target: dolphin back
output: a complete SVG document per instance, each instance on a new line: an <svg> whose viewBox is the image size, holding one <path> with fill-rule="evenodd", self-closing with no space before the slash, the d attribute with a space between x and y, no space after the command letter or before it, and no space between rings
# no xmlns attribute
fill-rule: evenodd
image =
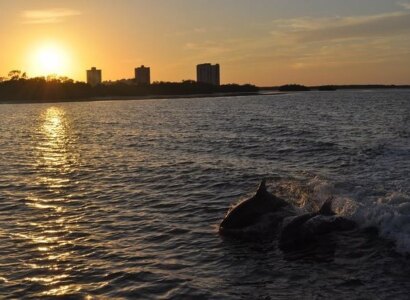
<svg viewBox="0 0 410 300"><path fill-rule="evenodd" d="M332 207L333 198L327 199L320 209L318 213L321 215L330 216L337 215L333 212Z"/></svg>
<svg viewBox="0 0 410 300"><path fill-rule="evenodd" d="M248 199L243 201L229 211L220 225L220 232L221 232L231 229L241 229L252 225L256 223L264 216L270 213L274 213L283 207L288 205L287 202L275 196L268 191L266 187L266 180L262 180L262 181L254 196Z"/></svg>

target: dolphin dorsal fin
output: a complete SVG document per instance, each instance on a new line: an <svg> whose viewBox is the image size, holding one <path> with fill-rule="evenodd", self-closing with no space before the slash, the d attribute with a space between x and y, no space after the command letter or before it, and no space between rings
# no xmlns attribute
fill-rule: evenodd
<svg viewBox="0 0 410 300"><path fill-rule="evenodd" d="M332 209L333 196L332 198L327 199L319 211L319 214L329 216L335 215L335 214Z"/></svg>
<svg viewBox="0 0 410 300"><path fill-rule="evenodd" d="M260 195L266 192L267 191L266 186L266 179L263 179L259 186L258 191L257 189L256 195Z"/></svg>

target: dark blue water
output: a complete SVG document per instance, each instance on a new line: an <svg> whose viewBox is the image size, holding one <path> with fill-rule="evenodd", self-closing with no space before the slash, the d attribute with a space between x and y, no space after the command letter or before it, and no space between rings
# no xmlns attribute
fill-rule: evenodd
<svg viewBox="0 0 410 300"><path fill-rule="evenodd" d="M87 298L176 299L293 299L297 297L319 299L408 299L410 287L410 105L410 91L349 91L228 98L101 102L54 104L0 105L0 298L52 298L58 296L75 299ZM361 227L375 226L379 231L366 234L359 232L344 233L333 237L336 243L321 245L321 251L307 255L279 251L275 242L253 243L222 239L215 229L231 204L252 193L262 178L269 178L270 189L308 212L330 196L335 198L334 206L339 213L357 221Z"/></svg>

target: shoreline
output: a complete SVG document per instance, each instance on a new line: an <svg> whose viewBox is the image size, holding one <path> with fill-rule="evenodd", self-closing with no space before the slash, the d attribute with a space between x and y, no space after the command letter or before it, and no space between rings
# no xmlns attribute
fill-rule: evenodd
<svg viewBox="0 0 410 300"><path fill-rule="evenodd" d="M102 101L129 101L152 100L177 99L207 98L212 98L235 97L253 96L266 95L279 95L286 94L285 92L273 91L267 91L267 93L255 92L247 92L219 93L207 94L167 95L157 95L135 96L121 96L117 97L115 96L99 97L87 98L83 99L47 100L39 100L27 101L23 100L15 101L1 101L0 99L0 104L40 104L63 103L93 102Z"/></svg>
<svg viewBox="0 0 410 300"><path fill-rule="evenodd" d="M155 95L133 96L115 96L97 97L73 99L38 100L26 100L4 101L0 100L0 105L5 104L41 104L64 103L94 102L103 101L129 101L152 100L177 99L208 98L238 97L251 96L273 96L293 93L312 92L319 92L323 93L325 92L348 91L367 91L372 90L376 91L395 90L410 90L410 88L405 87L387 88L389 87L381 88L364 88L341 88L334 90L324 90L294 91L282 91L267 89L262 89L257 92L239 92L221 93L199 94L178 94L174 95L170 94L166 95Z"/></svg>

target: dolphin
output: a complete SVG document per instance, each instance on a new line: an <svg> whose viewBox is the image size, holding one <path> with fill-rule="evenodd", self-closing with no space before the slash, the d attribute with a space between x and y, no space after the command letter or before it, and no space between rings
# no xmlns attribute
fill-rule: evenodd
<svg viewBox="0 0 410 300"><path fill-rule="evenodd" d="M223 235L242 237L256 233L260 233L267 230L270 232L275 232L275 225L278 225L283 219L291 214L291 205L284 200L277 197L267 191L266 184L266 180L262 180L256 193L254 196L241 202L229 210L219 227L219 233Z"/></svg>
<svg viewBox="0 0 410 300"><path fill-rule="evenodd" d="M343 217L336 215L332 210L332 199L328 199L323 205L319 211L285 219L279 237L279 247L283 250L289 250L303 248L308 243L316 241L319 236L336 231L345 231L352 230L356 227L356 223Z"/></svg>

